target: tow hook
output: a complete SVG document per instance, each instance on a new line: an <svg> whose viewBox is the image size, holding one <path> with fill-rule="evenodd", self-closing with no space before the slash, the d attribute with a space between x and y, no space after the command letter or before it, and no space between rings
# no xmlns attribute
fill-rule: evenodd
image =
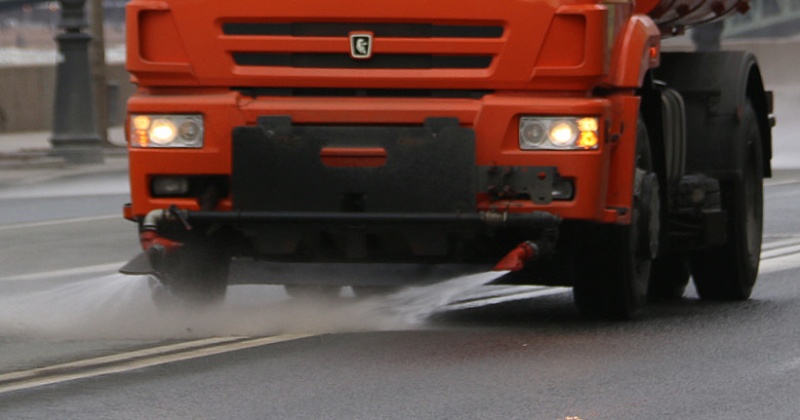
<svg viewBox="0 0 800 420"><path fill-rule="evenodd" d="M502 259L497 264L493 269L493 271L518 271L522 270L527 262L537 258L540 254L540 249L539 245L532 241L525 241L517 246Z"/></svg>

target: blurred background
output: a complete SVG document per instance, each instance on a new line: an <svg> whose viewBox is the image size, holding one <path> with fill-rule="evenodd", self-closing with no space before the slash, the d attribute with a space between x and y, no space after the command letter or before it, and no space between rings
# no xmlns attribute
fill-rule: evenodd
<svg viewBox="0 0 800 420"><path fill-rule="evenodd" d="M52 125L57 46L54 37L59 34L60 3L56 1L26 0L0 0L0 133L8 133L50 130ZM666 50L715 49L744 49L755 53L763 67L764 78L768 88L791 86L785 93L792 97L792 86L798 83L797 69L800 64L800 0L752 0L750 12L726 19L719 24L709 24L690 30L686 34L665 39L664 44ZM125 52L125 0L86 0L87 31L93 38L89 49L98 129L104 136L109 127L122 125L125 114L125 101L134 89L124 68Z"/></svg>
<svg viewBox="0 0 800 420"><path fill-rule="evenodd" d="M0 0L0 133L9 133L50 130L53 122L53 107L55 87L55 66L58 56L55 37L64 31L60 27L60 3L56 1L38 1ZM86 32L92 36L89 53L96 110L97 128L105 136L108 127L122 124L125 116L125 101L134 88L124 67L125 51L125 0L86 0Z"/></svg>

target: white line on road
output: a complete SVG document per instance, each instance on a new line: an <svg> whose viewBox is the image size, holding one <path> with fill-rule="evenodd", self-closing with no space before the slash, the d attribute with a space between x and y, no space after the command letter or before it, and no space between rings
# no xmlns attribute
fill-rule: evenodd
<svg viewBox="0 0 800 420"><path fill-rule="evenodd" d="M441 308L446 311L469 309L519 300L531 299L570 292L572 289L568 287L527 286L523 286L527 291L522 290L522 287L514 287L517 291L513 294L491 295L483 299L478 298L458 301Z"/></svg>
<svg viewBox="0 0 800 420"><path fill-rule="evenodd" d="M305 338L313 336L313 334L286 334L275 336L250 339L246 337L225 337L205 339L113 355L46 367L0 375L0 394L81 379L116 373L120 373L164 364L230 352Z"/></svg>
<svg viewBox="0 0 800 420"><path fill-rule="evenodd" d="M761 255L761 261L759 271L760 274L773 273L793 269L800 267L800 238L796 237L788 237L781 240L765 243Z"/></svg>
<svg viewBox="0 0 800 420"><path fill-rule="evenodd" d="M78 275L95 274L111 272L115 272L127 262L125 261L121 261L112 263L82 267L49 271L6 277L0 278L0 282L22 281L29 280L40 280L63 277Z"/></svg>
<svg viewBox="0 0 800 420"><path fill-rule="evenodd" d="M777 187L786 186L796 185L796 184L800 183L800 179L786 179L788 180L772 181L765 180L764 185L765 188Z"/></svg>
<svg viewBox="0 0 800 420"><path fill-rule="evenodd" d="M112 215L103 215L87 217L52 220L48 221L26 223L6 225L0 225L0 231L15 229L25 229L39 227L44 227L64 224L75 223L95 222L99 220L120 219L124 218L119 214Z"/></svg>
<svg viewBox="0 0 800 420"><path fill-rule="evenodd" d="M800 253L800 244L796 244L791 246L785 246L768 250L762 252L761 257L762 260L772 259L789 255L796 254Z"/></svg>
<svg viewBox="0 0 800 420"><path fill-rule="evenodd" d="M787 235L789 236L784 236L780 239L774 240L768 242L764 242L762 246L762 259L764 256L764 251L774 250L795 245L800 245L800 235Z"/></svg>
<svg viewBox="0 0 800 420"><path fill-rule="evenodd" d="M759 267L759 274L775 273L776 272L790 270L800 267L800 254L796 253L784 255L762 260Z"/></svg>
<svg viewBox="0 0 800 420"><path fill-rule="evenodd" d="M200 347L219 344L234 341L240 341L246 337L230 336L232 337L217 337L197 340L140 350L113 355L100 357L29 370L9 373L4 374L0 374L0 383L4 383L9 381L25 379L33 377L46 375L58 371L88 368L139 358L179 351Z"/></svg>

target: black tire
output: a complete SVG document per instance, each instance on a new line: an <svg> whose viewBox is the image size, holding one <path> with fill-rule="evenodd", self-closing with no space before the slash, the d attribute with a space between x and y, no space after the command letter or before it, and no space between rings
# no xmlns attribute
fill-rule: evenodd
<svg viewBox="0 0 800 420"><path fill-rule="evenodd" d="M306 284L285 284L284 289L289 296L296 299L332 299L338 297L342 291L342 286L334 285Z"/></svg>
<svg viewBox="0 0 800 420"><path fill-rule="evenodd" d="M727 301L745 300L749 298L756 281L760 260L763 226L763 168L761 135L755 110L748 101L743 113L740 132L746 145L741 164L744 170L741 179L722 184L722 205L728 216L727 234L729 239L726 244L716 249L695 253L691 259L691 268L694 281L699 296L704 299Z"/></svg>
<svg viewBox="0 0 800 420"><path fill-rule="evenodd" d="M690 272L688 258L682 255L667 255L656 258L652 263L648 291L648 300L652 302L664 302L677 300L683 297L686 288L690 279Z"/></svg>
<svg viewBox="0 0 800 420"><path fill-rule="evenodd" d="M573 292L576 305L585 317L609 319L631 319L637 314L646 301L651 262L657 250L660 221L660 202L658 198L658 181L654 172L646 128L640 120L637 132L637 146L636 171L631 225L594 225L590 227L585 251L581 253L581 263L577 265Z"/></svg>
<svg viewBox="0 0 800 420"><path fill-rule="evenodd" d="M175 249L168 253L150 259L156 271L155 280L150 282L153 300L158 307L185 306L201 307L220 304L224 300L227 288L230 263L230 258L224 250L210 244L191 243Z"/></svg>

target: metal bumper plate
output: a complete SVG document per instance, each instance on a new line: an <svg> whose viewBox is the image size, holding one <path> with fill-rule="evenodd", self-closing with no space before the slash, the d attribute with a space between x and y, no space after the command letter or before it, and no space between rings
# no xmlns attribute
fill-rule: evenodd
<svg viewBox="0 0 800 420"><path fill-rule="evenodd" d="M364 212L424 212L439 213L474 212L476 196L475 135L473 130L460 127L456 119L442 118L428 119L422 127L392 126L294 126L290 117L268 116L259 118L257 126L236 127L233 132L233 172L232 191L235 209L245 211L279 211L332 212L349 211L344 202L347 197L359 197ZM349 148L383 148L386 152L385 165L377 167L329 167L322 162L320 155L324 147Z"/></svg>

